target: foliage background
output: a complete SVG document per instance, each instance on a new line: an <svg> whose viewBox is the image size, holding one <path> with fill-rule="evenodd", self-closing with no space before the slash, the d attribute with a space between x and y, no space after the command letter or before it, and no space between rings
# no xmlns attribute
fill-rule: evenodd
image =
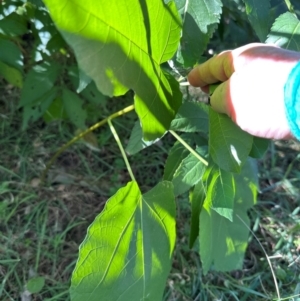
<svg viewBox="0 0 300 301"><path fill-rule="evenodd" d="M72 111L74 103L69 107L67 98L56 97L49 110L45 110L37 103L29 103L26 93L20 90L23 84L23 73L28 75L37 62L45 68L45 77L50 78L47 84L53 87L53 94L57 86L66 87L75 94L78 83L78 71L73 53L59 34L39 1L24 2L20 1L2 2L0 26L1 34L7 36L23 51L16 53L12 48L9 57L1 56L1 62L14 61L17 72L11 78L6 66L0 65L1 79L0 115L1 119L0 190L0 297L4 300L67 300L70 276L74 268L78 247L86 233L86 228L101 210L108 197L129 180L124 164L119 155L119 151L109 130L104 128L97 131L87 139L66 150L52 167L47 180L50 186L39 186L39 178L52 154L74 135L75 129L90 125L124 106L132 97L131 92L121 97L106 98L97 91L92 82L83 87L77 102L77 108L84 108L80 113ZM260 188L259 203L250 213L253 231L261 241L268 254L280 254L274 262L282 296L289 296L299 293L299 222L299 144L295 142L273 142L266 155L259 163ZM188 239L190 211L187 197L177 198L177 229L178 235L172 270L165 289L165 300L267 300L275 297L274 283L263 253L256 240L252 237L248 248L243 270L230 273L209 272L206 276L202 276L202 268L196 251L188 249ZM223 1L224 7L221 23L204 54L208 56L225 49L232 48L258 40L247 20L243 1ZM169 137L132 157L134 172L139 183L143 183L145 192L156 183L156 179L162 178L164 162L174 138ZM134 112L115 121L116 127L125 145L135 121ZM41 93L44 81L31 72L35 84L29 92L30 96ZM273 1L273 19L286 10L284 1ZM3 17L13 12L17 6L21 10L8 21ZM184 92L195 97L201 97L196 89L190 89ZM45 34L49 40L46 45L42 45ZM57 78L56 73L57 68L63 70ZM297 10L299 4L293 3Z"/></svg>

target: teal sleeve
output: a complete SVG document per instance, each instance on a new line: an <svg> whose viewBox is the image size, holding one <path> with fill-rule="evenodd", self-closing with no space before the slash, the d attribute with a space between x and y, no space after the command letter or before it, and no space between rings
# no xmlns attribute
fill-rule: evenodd
<svg viewBox="0 0 300 301"><path fill-rule="evenodd" d="M292 70L285 85L284 90L285 106L287 119L292 133L299 141L300 139L300 62L299 61L295 67Z"/></svg>

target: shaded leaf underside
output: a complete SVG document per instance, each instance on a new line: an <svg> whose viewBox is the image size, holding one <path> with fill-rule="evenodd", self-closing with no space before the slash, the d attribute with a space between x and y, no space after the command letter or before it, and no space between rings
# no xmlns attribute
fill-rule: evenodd
<svg viewBox="0 0 300 301"><path fill-rule="evenodd" d="M135 93L135 107L140 119L145 140L153 140L159 137L168 129L169 125L181 103L181 96L178 92L174 94L170 84L159 65L171 58L177 49L180 36L180 22L177 11L173 2L165 6L161 0L149 1L141 0L101 2L101 9L95 10L95 3L91 0L84 1L76 0L71 1L51 0L45 1L56 24L61 29L66 40L73 47L79 64L82 70L93 79L101 92L107 95L122 95L129 89L133 89Z"/></svg>

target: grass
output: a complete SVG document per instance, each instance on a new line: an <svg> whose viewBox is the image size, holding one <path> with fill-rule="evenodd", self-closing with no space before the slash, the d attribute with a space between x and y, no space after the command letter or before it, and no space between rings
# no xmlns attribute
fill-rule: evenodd
<svg viewBox="0 0 300 301"><path fill-rule="evenodd" d="M52 300L69 300L68 290L70 283L70 278L77 259L78 247L85 235L88 226L102 209L108 197L130 179L113 138L107 127L97 131L97 138L100 146L98 152L92 151L82 143L78 143L65 151L50 169L47 179L48 185L40 186L39 178L46 164L58 148L73 136L72 130L66 125L37 123L27 131L21 132L19 126L21 117L14 104L19 99L18 91L1 84L0 114L1 121L0 132L1 155L0 160L0 300L6 301L17 300L27 301ZM258 204L249 212L252 223L251 228L263 246L269 256L278 255L272 261L277 277L281 298L300 294L300 202L300 144L295 142L275 142L271 146L267 154L259 163L260 192ZM189 251L188 244L190 209L187 199L180 199L177 203L177 229L178 235L172 270L166 285L164 300L168 301L229 300L277 300L276 292L270 269L262 249L254 236L250 237L243 269L229 273L223 273L212 271L206 275L202 275L201 262L195 248ZM129 157L136 178L141 183L143 192L149 190L162 175L164 162L167 156L166 146L167 140L141 152L133 158ZM114 125L121 137L129 137L130 128L133 123L132 114L114 121ZM31 294L27 289L28 280L37 277L42 277L45 281L39 292ZM300 297L291 297L286 300L300 300Z"/></svg>
<svg viewBox="0 0 300 301"><path fill-rule="evenodd" d="M73 137L73 133L67 125L53 124L46 125L41 121L24 133L20 131L18 121L21 117L15 106L11 106L11 101L18 101L19 93L14 90L8 90L7 86L2 85L2 97L0 101L0 113L3 120L1 129L0 186L0 300L69 300L68 291L70 284L71 274L75 266L78 254L78 247L84 238L88 226L101 211L107 199L130 180L116 142L107 127L96 132L100 146L99 152L92 151L82 143L78 143L65 151L57 160L51 168L47 177L47 185L40 186L40 176L51 156L67 141ZM149 153L148 160L142 159L132 167L136 176L140 181L150 169L153 177L149 177L143 181L142 189L146 191L153 186L156 177L160 178L162 174L161 153ZM39 276L44 277L45 283L40 292L30 295L26 288L29 279ZM133 126L133 119L131 115L120 120L112 121L117 130L129 137L130 129L128 122ZM116 108L122 105L119 99L113 104Z"/></svg>

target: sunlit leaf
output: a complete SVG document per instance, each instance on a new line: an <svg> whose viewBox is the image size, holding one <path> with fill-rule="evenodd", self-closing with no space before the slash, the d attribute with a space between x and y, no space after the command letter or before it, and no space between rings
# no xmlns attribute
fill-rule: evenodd
<svg viewBox="0 0 300 301"><path fill-rule="evenodd" d="M79 257L73 274L70 293L72 301L80 301L84 300L95 301L138 301L143 300L156 301L162 299L165 284L171 265L171 258L175 240L175 207L172 183L168 182L162 182L146 194L142 195L136 182L129 182L126 187L122 188L112 197L108 201L104 210L90 226L86 237L80 248Z"/></svg>
<svg viewBox="0 0 300 301"><path fill-rule="evenodd" d="M217 113L210 108L209 115L209 152L212 158L217 165L221 168L227 171L234 172L239 172L246 161L252 147L253 137L249 134L244 131L240 128L226 115Z"/></svg>
<svg viewBox="0 0 300 301"><path fill-rule="evenodd" d="M181 93L174 93L170 83L160 68L160 64L171 58L176 52L180 37L180 19L173 1L166 5L161 0L143 1L132 0L128 1L117 1L101 2L101 9L95 9L95 2L91 0L83 2L79 0L70 1L52 0L45 0L53 19L67 41L73 48L80 67L87 75L93 79L101 92L106 95L122 95L129 89L133 89L135 93L135 108L141 122L145 140L153 140L163 135L168 128L181 103Z"/></svg>
<svg viewBox="0 0 300 301"><path fill-rule="evenodd" d="M286 12L278 17L273 24L270 32L266 41L266 43L275 44L280 47L283 48L296 51L300 51L300 22L296 15L289 12Z"/></svg>
<svg viewBox="0 0 300 301"><path fill-rule="evenodd" d="M205 202L201 211L200 218L200 254L204 275L208 272L210 268L220 271L229 271L242 268L245 251L248 243L249 229L250 222L247 213L248 209L255 204L257 191L257 176L249 160L244 166L240 174L234 174L234 179L236 188L234 201L233 222L222 216L212 209L209 202Z"/></svg>
<svg viewBox="0 0 300 301"><path fill-rule="evenodd" d="M263 42L265 41L270 29L270 0L243 0L245 4L246 8L246 12L251 25L256 33L260 41Z"/></svg>

